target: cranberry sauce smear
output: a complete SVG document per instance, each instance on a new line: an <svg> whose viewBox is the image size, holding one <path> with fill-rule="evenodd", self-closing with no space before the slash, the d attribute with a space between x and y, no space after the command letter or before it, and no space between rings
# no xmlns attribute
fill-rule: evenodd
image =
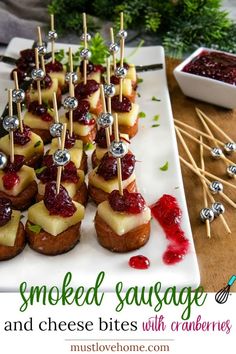
<svg viewBox="0 0 236 354"><path fill-rule="evenodd" d="M207 51L203 51L195 58L183 68L183 72L191 73L192 74L210 78L230 84L236 85L236 57L224 53Z"/></svg>
<svg viewBox="0 0 236 354"><path fill-rule="evenodd" d="M163 256L163 260L165 264L174 264L181 261L189 250L189 242L180 226L181 216L182 218L182 212L178 205L177 201L174 197L170 195L164 194L156 203L151 206L151 211L154 218L159 222L163 229L165 233L167 238L170 242Z"/></svg>
<svg viewBox="0 0 236 354"><path fill-rule="evenodd" d="M138 214L142 212L145 208L146 204L145 201L140 193L133 193L127 192L129 191L125 189L123 192L123 195L120 195L119 191L117 190L112 191L109 195L108 200L111 207L114 211L121 212L125 212L129 214Z"/></svg>
<svg viewBox="0 0 236 354"><path fill-rule="evenodd" d="M78 84L75 88L75 96L78 100L87 98L87 97L91 95L99 89L99 84L94 80L87 80L86 86L83 82L82 82Z"/></svg>
<svg viewBox="0 0 236 354"><path fill-rule="evenodd" d="M8 172L4 174L2 178L3 182L3 185L6 190L10 190L14 188L13 187L19 183L20 179L16 172Z"/></svg>
<svg viewBox="0 0 236 354"><path fill-rule="evenodd" d="M111 102L112 110L114 110L116 112L130 112L132 108L132 104L130 100L127 97L123 96L122 97L122 102L120 102L119 97L119 95L115 95L117 96L112 97Z"/></svg>
<svg viewBox="0 0 236 354"><path fill-rule="evenodd" d="M117 160L113 156L109 156L108 152L103 157L100 164L99 165L97 170L97 174L101 176L106 180L109 180L117 177ZM128 153L121 159L122 175L122 179L125 180L129 178L132 174L134 170L136 159L135 161L135 156L132 154Z"/></svg>
<svg viewBox="0 0 236 354"><path fill-rule="evenodd" d="M54 62L50 62L45 65L46 73L55 72L62 72L63 70L63 66L60 62L56 61L53 63Z"/></svg>
<svg viewBox="0 0 236 354"><path fill-rule="evenodd" d="M144 270L149 268L150 266L150 260L146 257L142 255L136 255L138 256L134 256L129 259L129 266L135 269L137 269Z"/></svg>
<svg viewBox="0 0 236 354"><path fill-rule="evenodd" d="M31 137L31 130L29 126L23 125L23 131L22 133L19 127L13 134L14 136L14 143L20 145L25 145L30 141Z"/></svg>
<svg viewBox="0 0 236 354"><path fill-rule="evenodd" d="M25 157L22 155L14 155L14 160L13 164L10 160L10 157L8 158L8 162L6 166L3 171L7 173L10 172L18 172L24 164L25 162Z"/></svg>
<svg viewBox="0 0 236 354"><path fill-rule="evenodd" d="M52 80L51 78L47 73L44 79L40 81L40 85L41 89L49 89L52 85ZM37 89L37 81L34 81L33 83L33 87L36 91Z"/></svg>
<svg viewBox="0 0 236 354"><path fill-rule="evenodd" d="M9 222L7 221L10 221L12 213L12 204L11 202L8 198L2 197L0 199L0 227L3 226Z"/></svg>
<svg viewBox="0 0 236 354"><path fill-rule="evenodd" d="M62 217L68 217L72 216L75 212L76 208L71 199L66 189L61 185L60 186L59 192L57 195L57 191L56 182L54 181L46 184L45 191L44 199L44 203L50 214L51 215L58 215Z"/></svg>

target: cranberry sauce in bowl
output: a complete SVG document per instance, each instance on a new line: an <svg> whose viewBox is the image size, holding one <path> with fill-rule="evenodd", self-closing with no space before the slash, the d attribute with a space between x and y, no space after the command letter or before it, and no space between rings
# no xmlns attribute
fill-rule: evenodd
<svg viewBox="0 0 236 354"><path fill-rule="evenodd" d="M229 84L236 85L236 57L232 55L221 52L213 51L203 50L199 55L192 59L189 63L185 65L182 71L188 73L201 76L206 77L217 80L222 81Z"/></svg>

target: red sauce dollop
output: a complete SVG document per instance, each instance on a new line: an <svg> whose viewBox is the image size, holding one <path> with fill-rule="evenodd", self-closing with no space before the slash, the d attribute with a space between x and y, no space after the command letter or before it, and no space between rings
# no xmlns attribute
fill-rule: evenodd
<svg viewBox="0 0 236 354"><path fill-rule="evenodd" d="M112 110L114 110L116 112L130 112L132 108L132 104L130 100L127 97L123 96L122 97L122 102L120 102L119 97L119 95L115 95L117 96L112 97L111 102Z"/></svg>
<svg viewBox="0 0 236 354"><path fill-rule="evenodd" d="M3 182L3 185L6 190L10 190L16 185L19 183L20 179L16 172L8 172L4 174L2 178Z"/></svg>
<svg viewBox="0 0 236 354"><path fill-rule="evenodd" d="M197 75L214 79L220 81L222 81L229 84L236 85L236 57L224 53L216 52L203 51L195 58L183 68L183 72L185 72Z"/></svg>
<svg viewBox="0 0 236 354"><path fill-rule="evenodd" d="M75 96L78 100L87 98L87 97L91 95L99 89L99 84L94 80L87 80L87 82L85 86L83 82L82 82L78 84L75 88Z"/></svg>
<svg viewBox="0 0 236 354"><path fill-rule="evenodd" d="M49 212L50 215L58 215L62 217L68 217L72 216L75 212L76 208L66 189L61 185L60 186L59 193L57 194L56 182L53 181L46 184L45 191L44 199L44 203Z"/></svg>
<svg viewBox="0 0 236 354"><path fill-rule="evenodd" d="M164 230L167 238L170 242L163 256L163 260L165 264L174 264L181 261L189 250L189 242L181 228L180 223L182 215L182 212L178 205L177 201L174 197L170 195L164 194L156 203L151 206L151 211L153 216L160 224Z"/></svg>
<svg viewBox="0 0 236 354"><path fill-rule="evenodd" d="M120 195L119 191L117 190L112 191L109 195L108 200L111 207L114 211L121 212L125 212L129 214L137 214L141 213L144 209L146 204L145 201L140 193L130 193L128 190L124 189L123 194L124 195Z"/></svg>
<svg viewBox="0 0 236 354"><path fill-rule="evenodd" d="M99 165L97 170L97 174L98 174L104 178L105 180L109 180L117 177L117 159L107 153L103 156L103 157L100 164ZM132 174L134 170L136 160L134 155L130 153L128 153L122 158L121 159L122 175L122 179L125 180L129 178Z"/></svg>
<svg viewBox="0 0 236 354"><path fill-rule="evenodd" d="M130 258L129 262L129 266L135 269L142 269L140 270L148 269L150 266L150 260L145 256L141 255L137 255Z"/></svg>
<svg viewBox="0 0 236 354"><path fill-rule="evenodd" d="M60 62L56 61L54 63L52 62L47 63L45 66L46 71L47 73L54 72L59 72L63 71L63 66Z"/></svg>

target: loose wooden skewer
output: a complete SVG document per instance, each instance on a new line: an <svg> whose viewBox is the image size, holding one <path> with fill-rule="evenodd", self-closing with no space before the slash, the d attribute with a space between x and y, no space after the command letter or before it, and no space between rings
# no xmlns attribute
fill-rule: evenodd
<svg viewBox="0 0 236 354"><path fill-rule="evenodd" d="M14 136L13 131L11 131L9 132L10 148L10 162L13 163L14 163ZM12 98L12 89L9 89L8 92L8 112L10 117L14 116L13 115L13 111Z"/></svg>
<svg viewBox="0 0 236 354"><path fill-rule="evenodd" d="M207 208L208 206L207 198L206 187L206 183L204 180L204 185L202 182L203 192L204 208ZM205 170L204 156L203 153L203 147L204 146L200 145L200 155L201 169L204 170ZM210 222L207 218L206 223L206 229L207 237L211 238L211 233ZM202 137L201 135L200 137L200 141L203 142Z"/></svg>
<svg viewBox="0 0 236 354"><path fill-rule="evenodd" d="M198 118L202 121L201 122L208 133L213 139L213 141L215 145L215 146L219 147L219 143L218 145L217 142L211 130L208 125L200 114L198 114ZM224 164L227 166L228 166L228 165L227 161L223 159ZM234 179L236 176L233 176Z"/></svg>
<svg viewBox="0 0 236 354"><path fill-rule="evenodd" d="M87 14L83 13L83 23L84 39L84 48L87 49L87 28L86 15ZM87 83L87 60L84 59L83 63L84 81L84 85L88 84Z"/></svg>
<svg viewBox="0 0 236 354"><path fill-rule="evenodd" d="M184 130L183 129L176 126L174 127L177 129L183 134L188 137L192 140L198 143L198 144L203 146L206 150L211 151L212 149L211 147L204 143L201 143L198 139L194 137L190 134L188 133ZM235 164L234 162L229 159L223 154L222 155L218 157L226 161L230 164Z"/></svg>
<svg viewBox="0 0 236 354"><path fill-rule="evenodd" d="M37 27L38 35L39 45L42 46L43 44L42 39L41 30L40 26ZM40 57L41 61L41 66L43 71L46 72L45 69L44 57L43 55L40 56L41 58Z"/></svg>
<svg viewBox="0 0 236 354"><path fill-rule="evenodd" d="M106 104L104 92L104 88L102 84L100 86L101 102L102 100L103 112L106 113L107 113L106 106ZM108 126L106 129L105 127L106 141L107 147L109 150L110 142L110 130Z"/></svg>
<svg viewBox="0 0 236 354"><path fill-rule="evenodd" d="M122 176L121 158L117 158L117 166L118 178L119 192L121 196L123 195L123 191ZM115 141L118 142L119 142L119 135L118 120L118 116L116 112L114 115L114 131Z"/></svg>
<svg viewBox="0 0 236 354"><path fill-rule="evenodd" d="M51 40L51 44L52 60L53 65L55 62L55 42L53 38ZM55 31L54 22L54 14L52 14L50 15L51 25L51 31Z"/></svg>
<svg viewBox="0 0 236 354"><path fill-rule="evenodd" d="M116 66L116 54L117 53L113 52L113 68L115 72ZM114 34L113 29L111 26L110 31L111 43L114 43Z"/></svg>
<svg viewBox="0 0 236 354"><path fill-rule="evenodd" d="M56 92L53 92L53 103L54 115L54 119L55 123L59 123L59 116L58 112L57 101ZM56 139L58 139L58 147L60 150L61 146L61 138L60 136Z"/></svg>
<svg viewBox="0 0 236 354"><path fill-rule="evenodd" d="M56 182L57 194L59 194L60 188L61 178L63 167L64 166L58 166L57 173L57 180ZM66 123L64 123L63 126L61 141L61 149L64 150L65 144L66 133L67 127Z"/></svg>
<svg viewBox="0 0 236 354"><path fill-rule="evenodd" d="M181 143L191 162L192 166L190 165L193 172L197 173L195 174L199 173L197 164L196 163L181 134L180 131L176 130L176 132L181 142ZM221 213L220 218L221 220L227 232L227 233L231 234L231 231L223 215ZM204 183L204 187L206 190L206 192L211 201L214 203L215 201L207 186ZM200 174L199 176L202 183L204 182L204 179L202 175ZM184 160L186 162L183 158L180 158L181 162L182 161Z"/></svg>
<svg viewBox="0 0 236 354"><path fill-rule="evenodd" d="M197 114L202 116L205 119L220 133L230 142L234 141L217 125L209 118L206 114L196 107L195 109L196 109Z"/></svg>
<svg viewBox="0 0 236 354"><path fill-rule="evenodd" d="M120 67L123 67L124 55L124 45L125 41L123 37L120 40ZM123 78L120 78L119 89L119 101L122 102L123 86ZM120 17L120 30L123 30L123 12L121 12Z"/></svg>
<svg viewBox="0 0 236 354"><path fill-rule="evenodd" d="M193 127L179 120L175 119L174 118L174 122L193 131L203 136L204 137L213 141L216 141L219 145L223 146L225 145L224 142L221 141L217 139L216 138L209 135L196 128Z"/></svg>
<svg viewBox="0 0 236 354"><path fill-rule="evenodd" d="M37 83L37 86L38 98L38 102L41 106L42 102L41 86L41 85L39 80L35 82ZM35 48L35 63L36 69L39 69L39 61L38 48Z"/></svg>
<svg viewBox="0 0 236 354"><path fill-rule="evenodd" d="M19 102L17 102L17 110L19 122L20 130L21 133L23 133L23 123L21 107L21 103ZM17 71L13 71L13 75L14 79L15 87L16 90L19 90L18 78Z"/></svg>

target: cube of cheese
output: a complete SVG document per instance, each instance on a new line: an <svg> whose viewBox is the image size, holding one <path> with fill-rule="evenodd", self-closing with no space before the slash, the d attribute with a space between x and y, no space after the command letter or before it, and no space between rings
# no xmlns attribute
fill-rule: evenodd
<svg viewBox="0 0 236 354"><path fill-rule="evenodd" d="M135 214L131 214L120 212L114 211L111 207L108 201L104 201L98 205L98 209L97 210L98 214L105 222L117 235L121 236L126 233L134 229L139 226L140 226L149 222L151 218L151 211L147 206L141 213Z"/></svg>
<svg viewBox="0 0 236 354"><path fill-rule="evenodd" d="M52 84L50 88L43 89L41 90L42 98L43 101L46 102L52 101L53 93L58 91L58 80L55 78L52 79ZM38 91L34 89L31 89L29 92L29 99L30 101L34 101L38 100Z"/></svg>
<svg viewBox="0 0 236 354"><path fill-rule="evenodd" d="M16 184L12 189L8 190L6 190L3 184L3 179L2 179L5 173L2 171L0 171L0 191L2 191L9 195L13 196L17 196L33 182L36 178L35 172L33 168L23 165L20 170L20 171L16 172L19 177L19 183Z"/></svg>
<svg viewBox="0 0 236 354"><path fill-rule="evenodd" d="M17 234L18 229L20 221L21 214L20 211L17 211L13 210L12 213L11 218L8 223L0 227L0 245L12 247L15 245L15 241Z"/></svg>
<svg viewBox="0 0 236 354"><path fill-rule="evenodd" d="M134 64L129 64L129 68L127 72L126 78L130 79L132 82L136 82L137 80L136 69Z"/></svg>
<svg viewBox="0 0 236 354"><path fill-rule="evenodd" d="M87 136L94 127L96 125L87 125L81 124L77 122L73 122L73 129L74 133L78 136ZM64 123L68 123L66 124L69 125L69 121L66 117L65 115L61 117L60 118L60 122Z"/></svg>
<svg viewBox="0 0 236 354"><path fill-rule="evenodd" d="M123 80L122 89L122 94L125 96L131 96L132 94L133 89L132 86L132 81L130 79L126 78ZM115 85L115 94L118 95L120 91L120 85Z"/></svg>
<svg viewBox="0 0 236 354"><path fill-rule="evenodd" d="M76 140L75 145L71 148L69 150L71 158L71 160L75 165L77 169L80 167L83 155L83 142L80 140ZM55 139L52 139L51 148L48 153L51 155L58 149L58 143L57 138L53 138Z"/></svg>
<svg viewBox="0 0 236 354"><path fill-rule="evenodd" d="M99 83L101 83L101 79L102 75L101 76L101 71L97 71L95 72L91 72L88 76L87 74L87 79L90 80L94 80ZM83 80L83 76L80 71L79 68L77 73L79 78L79 82L82 82Z"/></svg>
<svg viewBox="0 0 236 354"><path fill-rule="evenodd" d="M64 71L60 71L62 72L50 72L49 75L52 79L57 79L58 81L58 85L61 87L65 85L65 76L66 72Z"/></svg>
<svg viewBox="0 0 236 354"><path fill-rule="evenodd" d="M24 119L24 123L30 127L30 128L35 129L41 129L48 130L50 126L53 122L54 121L52 118L52 121L45 121L39 116L34 115L30 112L27 111L25 114ZM48 113L53 117L53 113L52 112Z"/></svg>
<svg viewBox="0 0 236 354"><path fill-rule="evenodd" d="M63 217L55 215L50 215L48 210L45 206L44 202L42 201L32 206L28 210L28 221L33 224L38 225L45 231L54 236L56 236L66 230L70 227L80 222L84 217L84 207L80 204L76 202L73 202L76 208L75 213L70 217Z"/></svg>
<svg viewBox="0 0 236 354"><path fill-rule="evenodd" d="M108 150L106 148L102 148L98 146L96 148L96 156L98 160L101 160L102 158ZM120 137L122 137L126 140L123 140L126 145L129 146L129 135L127 134L120 134Z"/></svg>
<svg viewBox="0 0 236 354"><path fill-rule="evenodd" d="M118 112L118 121L119 125L123 125L128 126L130 127L134 125L138 117L139 109L139 105L135 103L132 103L132 108L130 112Z"/></svg>

